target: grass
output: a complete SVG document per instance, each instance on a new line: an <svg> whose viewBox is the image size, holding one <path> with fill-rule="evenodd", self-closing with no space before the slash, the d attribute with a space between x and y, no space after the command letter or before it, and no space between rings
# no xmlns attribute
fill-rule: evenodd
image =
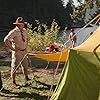
<svg viewBox="0 0 100 100"><path fill-rule="evenodd" d="M19 85L19 88L15 88L12 83L12 81L10 77L10 69L11 57L9 57L5 59L0 59L0 70L1 72L4 89L0 92L0 100L9 100L7 99L14 100L47 100L48 96L52 96L50 95L54 92L52 91L51 93L50 89L52 84L53 86L52 90L54 90L56 86L59 79L62 68L62 64L58 71L56 76L54 79L54 75L55 69L57 65L57 63L51 62L50 63L48 67L49 68L45 70L43 70L47 67L48 63L47 61L43 61L39 59L31 59L31 63L29 69L29 77L32 79L28 82L27 83L24 79L24 77L22 73L21 68L18 69L16 75L16 81ZM6 48L3 42L2 43L4 35L3 33L3 37L0 33L1 40L0 38L0 51L3 50L7 49Z"/></svg>
<svg viewBox="0 0 100 100"><path fill-rule="evenodd" d="M8 64L6 62L5 66L3 65L0 66L0 70L2 71L2 79L4 87L5 88L1 91L0 96L0 100L9 100L7 99L14 100L47 100L48 96L52 96L50 95L54 92L52 91L51 93L50 89L52 84L53 84L53 86L52 90L54 90L56 86L60 76L60 71L61 73L62 68L60 67L56 76L54 80L54 72L56 67L56 63L52 63L52 61L48 67L48 69L44 70L46 63L46 61L44 64L44 61L40 61L40 64L38 59L37 61L36 59L32 61L32 65L30 68L29 66L29 77L32 79L28 82L27 83L24 79L24 77L22 73L21 69L20 67L17 71L16 78L16 82L20 85L19 88L15 88L12 83L10 76L10 67L6 65ZM35 63L38 63L38 66L37 64ZM34 68L33 66L34 65Z"/></svg>

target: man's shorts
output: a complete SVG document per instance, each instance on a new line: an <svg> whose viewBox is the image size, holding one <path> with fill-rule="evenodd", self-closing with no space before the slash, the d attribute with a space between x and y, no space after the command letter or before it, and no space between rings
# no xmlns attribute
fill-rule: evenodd
<svg viewBox="0 0 100 100"><path fill-rule="evenodd" d="M12 63L11 63L11 67L13 67L15 69L16 67L19 67L19 65L24 56L26 57L24 59L21 64L26 69L28 67L28 56L26 54L27 54L27 51L26 50L25 51L17 51L16 53L15 51L12 51ZM25 55L26 55L26 56Z"/></svg>

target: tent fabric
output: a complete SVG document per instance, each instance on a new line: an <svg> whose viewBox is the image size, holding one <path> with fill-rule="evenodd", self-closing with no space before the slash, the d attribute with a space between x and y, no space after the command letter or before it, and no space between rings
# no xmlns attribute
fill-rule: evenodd
<svg viewBox="0 0 100 100"><path fill-rule="evenodd" d="M94 31L92 35L84 42L80 45L74 48L74 50L82 51L91 52L93 52L96 48L96 52L100 52L100 26L95 30L97 31Z"/></svg>
<svg viewBox="0 0 100 100"><path fill-rule="evenodd" d="M84 42L80 45L74 48L69 50L68 58L67 62L66 62L61 75L60 79L54 92L50 99L51 100L100 100L100 25L93 34Z"/></svg>
<svg viewBox="0 0 100 100"><path fill-rule="evenodd" d="M99 100L98 97L99 97L100 83L100 62L97 57L94 53L80 52L78 52L74 50L70 50L69 55L68 61L66 63L62 72L62 74L58 84L50 100ZM99 56L100 58L100 54L98 54ZM91 59L92 56L92 61Z"/></svg>

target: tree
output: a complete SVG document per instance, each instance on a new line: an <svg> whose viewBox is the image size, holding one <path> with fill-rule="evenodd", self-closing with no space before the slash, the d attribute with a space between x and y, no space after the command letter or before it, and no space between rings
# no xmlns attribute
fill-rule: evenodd
<svg viewBox="0 0 100 100"><path fill-rule="evenodd" d="M38 20L43 23L51 24L52 20L55 19L59 25L63 26L62 27L66 26L67 18L66 20L65 8L64 8L62 0L15 0L17 1L13 0L9 0L9 2L8 2L5 0L0 0L0 16L1 14L0 20L0 24L1 22L3 26L7 26L11 27L11 24L15 21L18 16L21 16L25 18L25 20L29 22L29 23L33 23L33 25L37 24L35 22L35 20Z"/></svg>
<svg viewBox="0 0 100 100"><path fill-rule="evenodd" d="M66 15L67 23L67 27L70 27L73 21L72 22L72 17L74 5L72 0L69 0L67 4L65 9L66 11Z"/></svg>
<svg viewBox="0 0 100 100"><path fill-rule="evenodd" d="M76 23L81 21L82 23L86 23L90 21L92 18L98 14L99 14L100 10L100 1L98 0L85 0L84 3L79 3L81 4L77 7L75 7L73 14L72 18L73 16L73 21L76 22Z"/></svg>

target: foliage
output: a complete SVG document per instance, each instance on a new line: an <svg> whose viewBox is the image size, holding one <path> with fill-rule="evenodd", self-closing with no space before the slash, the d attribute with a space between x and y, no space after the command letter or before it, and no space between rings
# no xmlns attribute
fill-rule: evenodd
<svg viewBox="0 0 100 100"><path fill-rule="evenodd" d="M81 22L85 23L83 22L87 23L88 22L94 17L98 14L99 14L100 10L100 1L98 0L92 0L92 3L91 0L85 0L85 2L83 3L79 3L81 4L77 7L75 7L72 17L74 22ZM87 15L88 15L88 16L87 17Z"/></svg>
<svg viewBox="0 0 100 100"><path fill-rule="evenodd" d="M36 21L37 25L38 26L33 29L32 30L32 25L28 24L28 30L27 28L29 35L29 42L28 47L29 45L28 49L29 47L29 51L45 51L46 47L50 45L51 44L56 43L54 42L60 43L64 43L66 38L66 34L65 31L61 33L63 34L60 36L60 39L58 36L60 28L55 20L53 20L51 26L48 27L46 24L42 24L37 20L36 19Z"/></svg>
<svg viewBox="0 0 100 100"><path fill-rule="evenodd" d="M65 12L66 12L64 7L63 4L62 0L20 0L14 1L16 0L11 0L8 2L5 0L0 0L0 21L1 25L0 26L9 28L19 15L20 16L21 16L25 18L25 22L26 21L33 24L34 26L35 24L35 20L39 20L41 23L45 23L50 24L50 22L54 19L56 19L57 23L61 26L63 27L66 26L67 23L65 22L67 21Z"/></svg>
<svg viewBox="0 0 100 100"><path fill-rule="evenodd" d="M73 22L84 22L85 16L85 12L86 14L87 9L92 8L93 8L94 4L94 2L97 6L97 10L96 14L98 14L100 11L100 0L85 0L82 2L83 0L75 0L77 1L79 5L76 8L75 6L73 0L68 0L66 7L64 5L64 0L19 0L21 1L17 0L18 1L11 0L8 2L5 1L7 0L0 0L0 27L3 31L8 30L13 27L12 24L16 19L19 15L20 16L24 17L25 21L26 21L33 24L34 26L38 23L35 22L35 20L39 20L42 23L46 23L47 25L51 25L52 20L55 19L58 24L60 27L60 28L64 29L66 26L69 27L71 26ZM95 15L95 13L90 15L92 19Z"/></svg>
<svg viewBox="0 0 100 100"><path fill-rule="evenodd" d="M62 44L64 44L66 42L67 38L66 34L67 35L66 33L67 29L67 27L65 27L65 29L61 32L61 36L58 37L57 42L57 43Z"/></svg>
<svg viewBox="0 0 100 100"><path fill-rule="evenodd" d="M65 11L66 9L66 15L67 23L67 27L70 27L73 21L72 20L71 14L72 15L73 14L73 10L74 6L72 1L69 1L66 6Z"/></svg>

